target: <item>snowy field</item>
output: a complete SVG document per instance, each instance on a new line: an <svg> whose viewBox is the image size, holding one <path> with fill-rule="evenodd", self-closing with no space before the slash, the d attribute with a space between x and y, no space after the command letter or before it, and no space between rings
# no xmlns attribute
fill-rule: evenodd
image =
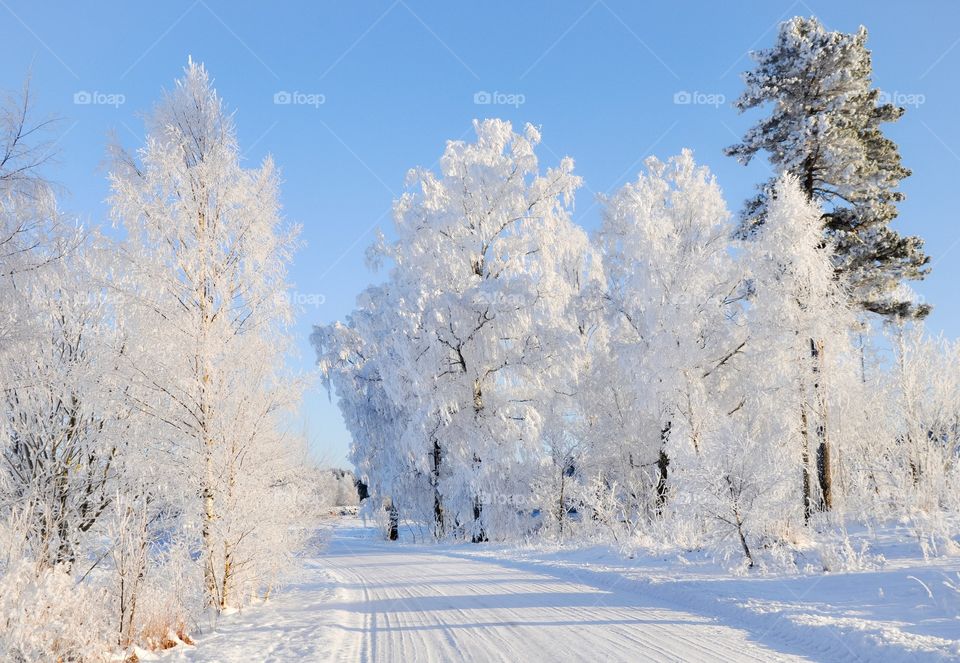
<svg viewBox="0 0 960 663"><path fill-rule="evenodd" d="M874 553L886 555L876 570L822 575L732 577L724 569L690 558L623 557L605 548L569 549L462 545L444 546L386 542L356 519L344 518L323 529L305 556L302 576L269 601L223 617L215 629L197 639L197 647L180 647L156 659L203 662L254 661L792 661L935 661L960 659L960 594L943 583L957 580L960 560L922 561L913 545L874 539Z"/></svg>

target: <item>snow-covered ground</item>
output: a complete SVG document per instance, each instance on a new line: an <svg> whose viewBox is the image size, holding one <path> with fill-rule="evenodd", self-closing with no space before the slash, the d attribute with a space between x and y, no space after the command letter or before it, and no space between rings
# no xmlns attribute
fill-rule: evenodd
<svg viewBox="0 0 960 663"><path fill-rule="evenodd" d="M161 658L201 662L256 661L668 661L907 660L960 660L960 594L943 584L958 581L956 560L925 562L909 554L909 545L887 545L888 560L876 570L823 575L735 577L708 562L648 557L626 559L604 548L565 550L495 546L441 546L386 542L354 519L343 519L324 533L325 545L318 545L304 559L305 567L300 579L266 603L226 617L209 634L198 637L196 647L173 650Z"/></svg>

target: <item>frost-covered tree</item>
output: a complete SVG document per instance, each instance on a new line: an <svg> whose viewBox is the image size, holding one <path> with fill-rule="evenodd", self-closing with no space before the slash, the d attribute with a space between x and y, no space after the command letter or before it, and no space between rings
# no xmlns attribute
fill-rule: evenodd
<svg viewBox="0 0 960 663"><path fill-rule="evenodd" d="M124 408L114 376L118 344L112 304L103 288L103 276L112 265L110 243L85 231L59 209L55 188L40 172L51 156L53 144L48 139L51 121L34 121L28 87L20 94L6 98L0 111L0 308L5 312L0 323L0 593L5 599L0 607L0 658L15 660L94 660L109 648L111 629L104 587L77 581L95 562L95 553L103 546L103 527L119 484L124 427Z"/></svg>
<svg viewBox="0 0 960 663"><path fill-rule="evenodd" d="M429 475L418 467L435 446L431 441L405 438L410 417L408 404L394 399L390 388L384 379L381 367L392 360L385 344L391 334L401 333L395 318L388 285L368 287L357 299L357 309L342 323L315 327L311 339L317 352L320 371L329 392L336 391L340 410L352 437L351 460L374 498L368 502L375 509L382 508L384 499L389 498L397 511L407 518L425 516L424 520L434 520L435 534L442 535L442 503L435 472Z"/></svg>
<svg viewBox="0 0 960 663"><path fill-rule="evenodd" d="M242 603L269 581L275 557L287 554L290 511L283 480L301 456L282 434L281 416L296 399L296 386L283 371L283 353L289 345L285 330L290 317L285 271L294 246L295 231L285 225L279 215L277 173L269 159L258 169L242 169L234 127L202 66L190 61L184 76L148 116L146 144L134 156L117 149L110 177L112 217L128 232L122 251L132 285L125 289L124 322L131 336L124 358L130 381L130 399L138 411L155 423L143 454L171 473L166 496L180 515L180 531L195 544L202 570L204 601L219 610Z"/></svg>
<svg viewBox="0 0 960 663"><path fill-rule="evenodd" d="M611 537L617 544L701 547L754 566L787 562L843 518L909 518L924 540L936 543L956 520L955 347L906 336L895 363L871 362L851 344L858 311L846 278L837 278L835 236L823 233L822 210L794 174L784 173L768 187L763 220L747 238L738 238L714 178L686 152L665 162L651 158L644 173L608 199L592 249L568 220L568 197L577 183L567 162L541 176L533 152L537 132L514 133L506 122L477 123L477 143L450 142L437 172L413 171L410 191L396 203L394 241L378 241L370 255L392 264L386 281L364 290L346 321L316 328L313 337L322 373L335 392L353 438L352 457L388 536L395 539L400 518L414 534L480 539L533 533L550 538Z"/></svg>
<svg viewBox="0 0 960 663"><path fill-rule="evenodd" d="M310 474L309 479L312 485L315 505L327 510L332 507L354 506L359 503L358 493L355 476L352 471L326 467L316 467Z"/></svg>
<svg viewBox="0 0 960 663"><path fill-rule="evenodd" d="M832 397L830 383L836 378L830 367L849 353L848 332L853 322L845 293L830 270L831 246L825 243L816 222L820 215L818 208L809 201L796 178L785 174L773 185L764 223L754 241L746 242L744 250L753 290L748 320L751 334L758 342L751 350L749 365L755 387L766 391L766 399L743 416L764 416L774 427L773 435L795 441L784 446L800 450L787 456L802 470L802 502L807 518L815 506L830 508L833 488L832 447L830 437L829 402Z"/></svg>
<svg viewBox="0 0 960 663"><path fill-rule="evenodd" d="M894 340L896 359L892 372L892 410L895 414L893 444L888 460L892 471L889 477L894 485L889 495L914 512L908 515L918 517L920 512L929 515L948 505L957 510L958 454L960 447L960 345L940 337L931 337L919 326L907 329L900 328Z"/></svg>
<svg viewBox="0 0 960 663"><path fill-rule="evenodd" d="M0 308L13 314L0 321L0 353L13 350L17 341L27 339L43 330L27 326L25 316L14 323L17 311L30 307L30 285L42 279L44 269L55 264L83 242L84 235L59 208L54 185L40 172L53 156L53 143L49 135L56 123L53 119L35 120L29 84L18 94L5 94L0 102L0 280Z"/></svg>
<svg viewBox="0 0 960 663"><path fill-rule="evenodd" d="M766 152L774 169L794 175L805 194L823 208L819 224L834 247L833 267L851 282L853 299L864 309L887 317L924 317L930 307L897 297L902 280L924 278L929 260L923 252L922 239L901 235L889 225L898 215L897 205L904 197L897 187L911 172L902 165L897 145L883 134L881 125L898 120L905 110L881 101L879 90L872 87L872 65L865 27L852 34L829 31L815 18L795 17L781 25L775 46L755 53L756 68L744 74L746 89L735 105L741 111L771 105L771 113L750 129L741 143L728 148L726 153L746 164L759 152ZM744 216L745 231L762 219L771 193L771 183L766 184L757 198L748 202Z"/></svg>
<svg viewBox="0 0 960 663"><path fill-rule="evenodd" d="M761 414L763 405L754 398L744 404L745 416L724 417L710 434L700 455L684 466L685 505L701 522L707 543L725 557L736 551L741 552L748 567L754 567L758 562L758 552L782 542L789 531L792 516L795 512L791 476L795 464L790 462L787 438L779 437Z"/></svg>
<svg viewBox="0 0 960 663"><path fill-rule="evenodd" d="M578 294L597 274L586 234L570 222L569 209L578 181L569 158L540 175L534 148L541 138L532 125L517 134L508 122L489 120L475 123L477 142L449 141L437 174L423 168L410 171L411 190L395 203L395 243L381 242L374 252L394 265L376 308L377 324L367 327L361 342L374 348L378 386L393 406L377 408L388 415L380 421L396 421L395 412L404 412L398 445L409 468L389 466L361 470L403 474L418 478L432 493L435 534L456 530L479 542L493 529L499 535L517 519L516 498L530 495L529 469L542 459L541 433L544 420L555 412L556 391L569 394L577 373L577 360L569 353L583 341L578 321Z"/></svg>
<svg viewBox="0 0 960 663"><path fill-rule="evenodd" d="M49 136L53 121L34 121L29 85L19 95L6 96L0 109L0 308L5 312L0 323L0 407L0 517L12 534L0 543L0 573L5 561L26 557L42 568L63 564L67 569L78 556L80 543L104 510L115 436L108 384L110 341L109 311L96 282L107 262L103 241L92 241L59 209L53 185L40 172L53 154Z"/></svg>
<svg viewBox="0 0 960 663"><path fill-rule="evenodd" d="M730 215L717 183L705 167L697 167L688 150L664 163L654 158L646 160L647 171L607 200L603 218L596 240L603 257L609 332L609 360L598 362L601 410L609 421L603 428L610 442L626 441L620 452L607 455L617 457L628 472L620 481L640 509L653 505L659 513L667 498L671 448L695 455L701 450L703 435L725 408L722 373L744 348L747 336L735 325L741 280L731 252Z"/></svg>
<svg viewBox="0 0 960 663"><path fill-rule="evenodd" d="M3 495L3 516L21 521L25 553L42 565L71 567L81 552L81 540L96 532L95 526L110 504L122 458L127 411L115 373L119 359L115 313L103 288L103 268L110 263L109 247L88 242L43 270L40 278L21 281L23 298L13 317L17 327L43 331L19 340L16 353L6 356L3 365L4 386L0 486Z"/></svg>

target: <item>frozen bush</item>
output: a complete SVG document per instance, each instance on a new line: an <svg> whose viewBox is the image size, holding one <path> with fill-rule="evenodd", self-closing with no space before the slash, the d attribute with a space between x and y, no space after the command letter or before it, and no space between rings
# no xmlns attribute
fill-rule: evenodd
<svg viewBox="0 0 960 663"><path fill-rule="evenodd" d="M113 644L109 630L110 621L106 608L106 593L91 586L79 583L61 566L38 569L33 562L24 560L9 566L0 579L0 659L20 663L59 661L102 661L107 659Z"/></svg>

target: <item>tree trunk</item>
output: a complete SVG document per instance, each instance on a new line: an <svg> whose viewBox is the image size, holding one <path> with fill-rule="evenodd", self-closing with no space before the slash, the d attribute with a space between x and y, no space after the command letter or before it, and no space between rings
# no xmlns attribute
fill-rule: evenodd
<svg viewBox="0 0 960 663"><path fill-rule="evenodd" d="M482 521L482 501L480 493L476 492L474 500L473 513L474 520L473 531L471 539L473 543L479 543L486 542L487 538ZM478 455L474 454L473 458L474 464L474 469L475 473L479 474L479 470L481 463L481 459Z"/></svg>
<svg viewBox="0 0 960 663"><path fill-rule="evenodd" d="M213 318L214 301L208 273L209 267L207 263L209 242L206 214L202 211L198 214L197 233L201 251L201 261L199 277L195 283L197 299L199 303L199 335L195 359L195 369L199 378L199 407L200 413L199 432L204 460L204 473L201 485L203 504L203 517L201 534L204 558L204 579L205 599L208 606L219 609L218 591L214 561L215 557L214 522L216 518L214 498L215 494L215 481L214 452L216 444L211 431L213 427L213 410L210 391L213 380L213 375L209 347Z"/></svg>
<svg viewBox="0 0 960 663"><path fill-rule="evenodd" d="M862 384L867 384L867 374L865 350L865 340L864 336L861 332L859 335L859 354L860 358L861 380Z"/></svg>
<svg viewBox="0 0 960 663"><path fill-rule="evenodd" d="M398 529L399 519L398 512L391 499L391 503L389 509L389 532L388 537L390 541L396 541L399 537Z"/></svg>
<svg viewBox="0 0 960 663"><path fill-rule="evenodd" d="M814 378L814 388L819 420L816 427L818 443L817 448L817 468L818 480L821 493L821 509L825 511L831 510L833 505L831 452L827 430L827 421L826 400L822 383L823 355L823 341L811 339L810 344Z"/></svg>
<svg viewBox="0 0 960 663"><path fill-rule="evenodd" d="M474 530L471 539L472 543L482 543L487 541L487 537L482 522L482 503L480 497L476 495L474 502L473 514L474 518Z"/></svg>
<svg viewBox="0 0 960 663"><path fill-rule="evenodd" d="M440 491L439 486L442 457L441 448L438 439L433 439L432 461L433 462L431 481L434 495L434 535L436 540L440 540L444 537L445 531L442 497Z"/></svg>
<svg viewBox="0 0 960 663"><path fill-rule="evenodd" d="M819 420L816 428L818 441L817 452L817 472L821 495L820 506L822 510L827 511L831 510L833 505L831 451L827 431L826 400L824 396L821 381L823 354L823 339L817 340L810 338L810 345L814 376L814 389L818 411ZM808 199L813 201L814 197L815 177L814 172L815 162L813 156L808 156L804 163L803 187Z"/></svg>
<svg viewBox="0 0 960 663"><path fill-rule="evenodd" d="M832 510L833 504L832 475L831 466L832 468L831 450L829 445L824 438L822 439L818 448L817 461L818 476L822 497L822 510L827 511Z"/></svg>
<svg viewBox="0 0 960 663"><path fill-rule="evenodd" d="M754 561L750 550L747 543L743 529L743 523L740 518L738 513L736 516L736 524L740 542L744 553L748 562L748 568L754 568Z"/></svg>
<svg viewBox="0 0 960 663"><path fill-rule="evenodd" d="M662 511L667 499L667 492L668 468L670 461L666 451L666 445L668 441L672 425L669 420L661 430L661 446L657 463L658 473L658 478L656 488L656 512L658 516L662 515Z"/></svg>
<svg viewBox="0 0 960 663"><path fill-rule="evenodd" d="M231 586L233 567L233 560L231 551L226 541L224 544L224 564L223 575L220 594L220 608L223 609L227 608L229 604L229 597Z"/></svg>
<svg viewBox="0 0 960 663"><path fill-rule="evenodd" d="M909 462L909 465L913 484L915 487L919 485L922 474L921 466L919 462L911 459ZM913 450L911 446L912 442L908 442L908 449ZM908 440L910 439L908 435Z"/></svg>
<svg viewBox="0 0 960 663"><path fill-rule="evenodd" d="M754 560L746 540L743 528L744 524L739 510L737 490L736 490L733 482L728 474L725 478L728 485L732 502L732 508L735 524L742 549L748 562L749 569L754 567Z"/></svg>
<svg viewBox="0 0 960 663"><path fill-rule="evenodd" d="M204 558L204 578L205 600L208 606L217 607L219 602L217 598L217 585L214 566L214 553L213 524L215 519L213 481L213 464L211 453L207 451L205 459L205 476L202 489L203 505L203 518L201 530L201 535Z"/></svg>
<svg viewBox="0 0 960 663"><path fill-rule="evenodd" d="M559 496L556 515L558 523L559 538L562 540L563 536L566 512L565 507L565 492L566 466L561 467L560 479Z"/></svg>
<svg viewBox="0 0 960 663"><path fill-rule="evenodd" d="M808 200L812 202L814 199L814 189L815 183L813 163L812 157L808 157L805 161L803 168L804 170L804 174L801 181L804 193L806 194Z"/></svg>
<svg viewBox="0 0 960 663"><path fill-rule="evenodd" d="M810 518L812 514L812 479L810 471L809 432L809 425L806 406L801 403L801 440L802 448L801 452L802 474L802 495L804 514L804 520L805 524L809 523Z"/></svg>

